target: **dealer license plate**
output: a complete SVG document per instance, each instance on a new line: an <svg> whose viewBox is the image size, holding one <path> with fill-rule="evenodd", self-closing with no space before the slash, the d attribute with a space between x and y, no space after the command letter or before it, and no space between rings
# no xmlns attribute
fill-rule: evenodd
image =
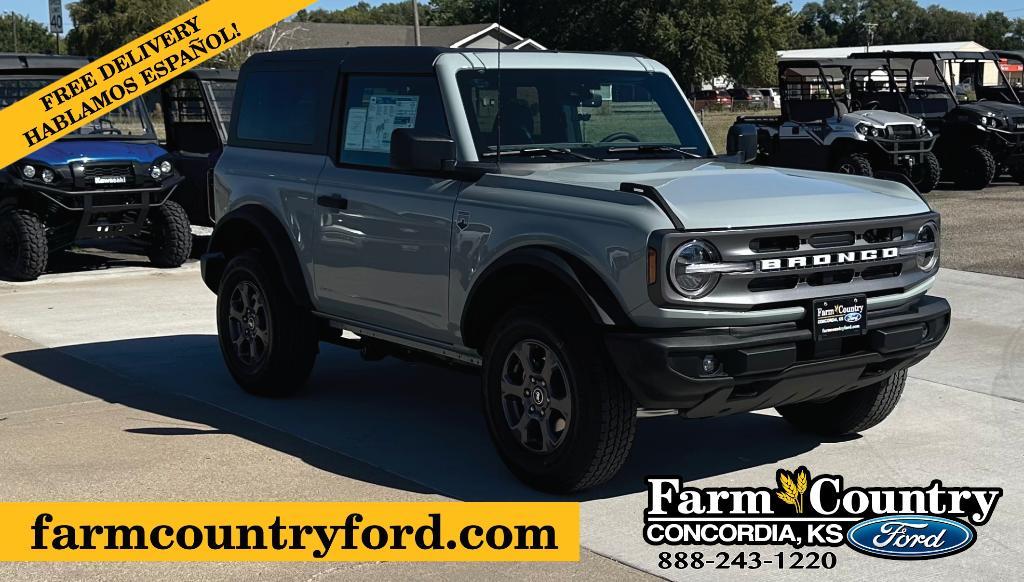
<svg viewBox="0 0 1024 582"><path fill-rule="evenodd" d="M820 299L813 301L812 312L813 329L815 340L822 340L861 335L865 333L867 320L866 299L864 295L858 295L845 297Z"/></svg>

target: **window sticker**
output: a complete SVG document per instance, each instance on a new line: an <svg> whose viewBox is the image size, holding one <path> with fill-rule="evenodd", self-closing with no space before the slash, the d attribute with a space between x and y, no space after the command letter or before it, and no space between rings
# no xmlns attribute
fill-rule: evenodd
<svg viewBox="0 0 1024 582"><path fill-rule="evenodd" d="M391 134L396 129L410 128L415 127L419 96L397 96L375 95L370 97L369 104L366 113L362 150L373 152L390 152Z"/></svg>
<svg viewBox="0 0 1024 582"><path fill-rule="evenodd" d="M344 150L364 150L364 138L367 114L367 108L353 108L349 110L345 133Z"/></svg>

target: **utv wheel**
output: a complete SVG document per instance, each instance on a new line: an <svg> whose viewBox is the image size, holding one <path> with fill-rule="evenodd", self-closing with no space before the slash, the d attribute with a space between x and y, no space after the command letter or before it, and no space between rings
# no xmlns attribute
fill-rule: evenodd
<svg viewBox="0 0 1024 582"><path fill-rule="evenodd" d="M982 146L970 146L962 155L957 166L955 181L956 186L962 189L981 189L987 186L995 177L997 165L993 156L989 150Z"/></svg>
<svg viewBox="0 0 1024 582"><path fill-rule="evenodd" d="M797 427L803 430L825 436L837 436L860 432L872 427L884 420L894 409L903 391L907 375L906 370L901 370L889 378L878 383L843 394L831 400L818 403L812 402L781 406L776 409L784 418Z"/></svg>
<svg viewBox="0 0 1024 582"><path fill-rule="evenodd" d="M151 208L147 219L149 231L147 239L149 246L147 253L152 264L157 267L164 268L172 268L181 266L190 256L192 249L192 238L190 224L185 210L176 202L169 200L160 206Z"/></svg>
<svg viewBox="0 0 1024 582"><path fill-rule="evenodd" d="M309 310L298 306L289 295L276 269L266 264L256 251L248 251L232 259L226 267L218 289L217 312L218 335L222 353L229 371L239 385L250 393L266 396L287 396L298 390L306 383L319 350L314 318Z"/></svg>
<svg viewBox="0 0 1024 582"><path fill-rule="evenodd" d="M570 320L554 311L520 308L506 315L491 334L484 352L483 401L490 434L503 461L518 478L536 489L562 493L585 489L605 482L617 473L627 459L635 431L635 404L629 391L608 361L604 348L584 322Z"/></svg>
<svg viewBox="0 0 1024 582"><path fill-rule="evenodd" d="M938 159L933 152L926 152L921 161L911 172L909 176L917 188L922 193L926 193L932 191L937 185L940 180L941 174L941 167Z"/></svg>
<svg viewBox="0 0 1024 582"><path fill-rule="evenodd" d="M45 226L40 217L30 210L11 207L0 210L0 273L11 280L20 281L36 280L45 270L48 257L48 247Z"/></svg>
<svg viewBox="0 0 1024 582"><path fill-rule="evenodd" d="M871 177L873 176L873 171L871 163L869 159L865 154L854 153L843 156L837 160L834 166L834 172L838 173Z"/></svg>

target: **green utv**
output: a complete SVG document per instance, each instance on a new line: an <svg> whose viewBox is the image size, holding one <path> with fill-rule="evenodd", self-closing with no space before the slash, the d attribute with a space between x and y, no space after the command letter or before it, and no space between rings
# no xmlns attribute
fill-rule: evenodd
<svg viewBox="0 0 1024 582"><path fill-rule="evenodd" d="M1008 173L1018 182L1024 183L1024 106L999 67L999 56L993 52L888 52L850 54L851 59L874 61L880 57L885 60L885 67L873 67L866 74L871 83L865 82L859 90L859 99L876 101L879 109L903 112L922 119L938 137L935 149L943 168L945 178L953 181L961 189L982 189L997 177Z"/></svg>

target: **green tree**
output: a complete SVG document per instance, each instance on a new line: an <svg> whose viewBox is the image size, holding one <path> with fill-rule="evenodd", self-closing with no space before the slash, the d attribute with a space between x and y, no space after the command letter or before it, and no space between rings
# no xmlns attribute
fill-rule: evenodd
<svg viewBox="0 0 1024 582"><path fill-rule="evenodd" d="M55 37L49 33L48 27L25 16L11 13L0 14L0 52L45 53L52 53L55 48Z"/></svg>
<svg viewBox="0 0 1024 582"><path fill-rule="evenodd" d="M161 0L155 2L151 0L79 0L67 6L74 27L69 33L67 39L69 50L72 54L89 55L103 55L146 33L169 20L200 4L202 0Z"/></svg>
<svg viewBox="0 0 1024 582"><path fill-rule="evenodd" d="M364 24L409 25L414 23L411 0L405 0L398 2L388 2L373 6L366 2L362 2L344 9L329 11L331 10L318 9L310 11L302 10L297 13L294 20L301 22L332 23ZM420 24L427 24L431 16L429 7L423 2L419 2Z"/></svg>

